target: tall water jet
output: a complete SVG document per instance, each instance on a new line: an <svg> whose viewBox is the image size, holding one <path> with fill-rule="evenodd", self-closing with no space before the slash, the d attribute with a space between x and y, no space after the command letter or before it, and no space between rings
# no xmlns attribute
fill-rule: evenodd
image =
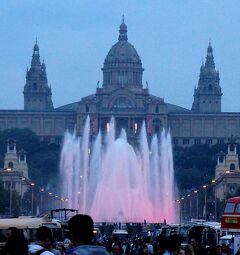
<svg viewBox="0 0 240 255"><path fill-rule="evenodd" d="M171 139L170 134L163 131L161 136L154 135L150 145L148 143L144 121L140 133L139 148L135 148L128 143L125 130L122 130L119 137L115 139L115 128L114 119L112 118L107 128L107 133L103 145L100 131L95 140L90 145L89 118L87 118L84 129L83 135L81 139L77 138L75 132L73 135L66 131L61 155L60 168L62 179L62 196L68 199L68 206L78 209L80 213L90 214L96 222L142 222L145 220L148 222L162 222L165 220L170 223L175 221L175 215L176 215L174 203L175 198L174 191L174 175L172 153Z"/></svg>

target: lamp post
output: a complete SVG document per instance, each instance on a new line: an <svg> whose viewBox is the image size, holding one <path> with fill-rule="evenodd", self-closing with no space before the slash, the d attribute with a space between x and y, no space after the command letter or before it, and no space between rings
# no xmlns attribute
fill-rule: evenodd
<svg viewBox="0 0 240 255"><path fill-rule="evenodd" d="M205 208L203 217L206 219L207 217L207 185L203 185L204 191L205 189L204 203L204 208Z"/></svg>
<svg viewBox="0 0 240 255"><path fill-rule="evenodd" d="M31 212L33 216L34 204L34 189L35 183L31 183Z"/></svg>
<svg viewBox="0 0 240 255"><path fill-rule="evenodd" d="M49 198L48 209L51 210L52 208L51 209L52 205L52 199L51 201L53 193L51 192L48 193L49 197L47 198Z"/></svg>
<svg viewBox="0 0 240 255"><path fill-rule="evenodd" d="M10 179L9 192L9 214L12 215L12 195L13 189L12 180L12 176L10 172ZM12 168L8 167L4 169L6 171L11 172Z"/></svg>
<svg viewBox="0 0 240 255"><path fill-rule="evenodd" d="M55 200L56 198L55 203L55 207L57 210L58 204L58 195L55 195Z"/></svg>
<svg viewBox="0 0 240 255"><path fill-rule="evenodd" d="M10 186L10 191L9 206L9 213L11 217L12 214L12 196L13 188L12 181L12 177L11 175Z"/></svg>
<svg viewBox="0 0 240 255"><path fill-rule="evenodd" d="M44 211L43 210L43 192L45 191L44 188L41 188L40 191L40 212Z"/></svg>
<svg viewBox="0 0 240 255"><path fill-rule="evenodd" d="M20 213L22 216L23 212L22 204L23 200L23 189L22 191L23 185L23 181L27 180L26 179L25 177L21 177L21 185L20 189L21 187L20 194Z"/></svg>
<svg viewBox="0 0 240 255"><path fill-rule="evenodd" d="M184 212L185 208L184 201L184 197L181 197L180 203L181 217L181 222L184 221L184 215L185 217Z"/></svg>
<svg viewBox="0 0 240 255"><path fill-rule="evenodd" d="M191 220L191 196L189 193L187 196L189 200L189 220Z"/></svg>
<svg viewBox="0 0 240 255"><path fill-rule="evenodd" d="M196 195L196 205L197 209L196 207L197 211L196 209L197 213L197 219L199 215L199 205L198 194L198 190L194 190L194 192Z"/></svg>
<svg viewBox="0 0 240 255"><path fill-rule="evenodd" d="M214 179L213 178L212 183L214 186L214 220L217 221L217 203L216 188L216 180Z"/></svg>
<svg viewBox="0 0 240 255"><path fill-rule="evenodd" d="M81 192L80 191L76 192L78 193L78 210L80 210L80 196Z"/></svg>

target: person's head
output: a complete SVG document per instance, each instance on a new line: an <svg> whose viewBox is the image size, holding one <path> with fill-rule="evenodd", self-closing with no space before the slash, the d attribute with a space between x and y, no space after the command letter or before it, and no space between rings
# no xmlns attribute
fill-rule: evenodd
<svg viewBox="0 0 240 255"><path fill-rule="evenodd" d="M148 246L147 245L143 245L143 254L148 254Z"/></svg>
<svg viewBox="0 0 240 255"><path fill-rule="evenodd" d="M181 244L181 240L180 236L175 234L175 235L168 236L166 239L166 249L171 252L174 253L179 252Z"/></svg>
<svg viewBox="0 0 240 255"><path fill-rule="evenodd" d="M217 255L217 254L221 255L222 254L222 250L220 245L216 245L215 250L215 254Z"/></svg>
<svg viewBox="0 0 240 255"><path fill-rule="evenodd" d="M195 248L198 246L198 242L197 242L196 238L192 237L190 240L190 243L194 249Z"/></svg>
<svg viewBox="0 0 240 255"><path fill-rule="evenodd" d="M184 247L185 253L185 255L192 255L192 253L193 247L190 245L188 245Z"/></svg>
<svg viewBox="0 0 240 255"><path fill-rule="evenodd" d="M120 244L119 243L115 243L112 248L112 254L119 255L121 255L123 251L123 250Z"/></svg>
<svg viewBox="0 0 240 255"><path fill-rule="evenodd" d="M181 248L178 254L179 255L186 255L185 250L182 248Z"/></svg>
<svg viewBox="0 0 240 255"><path fill-rule="evenodd" d="M44 246L49 246L51 244L52 236L51 230L47 227L46 226L42 226L38 228L36 233L36 237L37 241L41 243Z"/></svg>
<svg viewBox="0 0 240 255"><path fill-rule="evenodd" d="M92 218L88 215L79 214L74 216L68 221L69 230L72 236L72 241L77 244L87 244L91 243L93 238L93 234L94 226Z"/></svg>
<svg viewBox="0 0 240 255"><path fill-rule="evenodd" d="M9 227L6 235L8 239L12 237L18 236L17 235L19 230L17 229L19 228L13 227Z"/></svg>
<svg viewBox="0 0 240 255"><path fill-rule="evenodd" d="M229 248L225 243L223 244L222 244L221 248L222 252L228 252Z"/></svg>

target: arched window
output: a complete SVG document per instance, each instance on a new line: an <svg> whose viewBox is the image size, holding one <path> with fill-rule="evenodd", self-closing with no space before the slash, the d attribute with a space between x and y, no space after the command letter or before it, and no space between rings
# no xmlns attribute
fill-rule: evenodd
<svg viewBox="0 0 240 255"><path fill-rule="evenodd" d="M21 162L24 162L25 160L25 158L24 154L20 154L20 158L19 156Z"/></svg>
<svg viewBox="0 0 240 255"><path fill-rule="evenodd" d="M234 171L235 169L235 165L236 164L232 163L230 165L230 171Z"/></svg>
<svg viewBox="0 0 240 255"><path fill-rule="evenodd" d="M117 98L113 103L112 106L115 108L132 108L133 106L132 102L126 97L121 97Z"/></svg>
<svg viewBox="0 0 240 255"><path fill-rule="evenodd" d="M90 107L86 106L86 112L89 112L89 108Z"/></svg>
<svg viewBox="0 0 240 255"><path fill-rule="evenodd" d="M33 83L33 90L37 90L37 83Z"/></svg>
<svg viewBox="0 0 240 255"><path fill-rule="evenodd" d="M9 162L8 165L9 168L13 169L13 162Z"/></svg>
<svg viewBox="0 0 240 255"><path fill-rule="evenodd" d="M230 144L230 152L234 152L235 150L235 148L234 144Z"/></svg>
<svg viewBox="0 0 240 255"><path fill-rule="evenodd" d="M221 156L219 158L219 163L223 163L224 162L224 158L225 157Z"/></svg>
<svg viewBox="0 0 240 255"><path fill-rule="evenodd" d="M159 113L159 108L160 107L156 106L155 111L155 113Z"/></svg>
<svg viewBox="0 0 240 255"><path fill-rule="evenodd" d="M212 92L213 89L211 84L209 84L208 88L209 92Z"/></svg>
<svg viewBox="0 0 240 255"><path fill-rule="evenodd" d="M160 133L162 128L161 121L162 120L156 119L153 121L154 131L154 133L159 134Z"/></svg>

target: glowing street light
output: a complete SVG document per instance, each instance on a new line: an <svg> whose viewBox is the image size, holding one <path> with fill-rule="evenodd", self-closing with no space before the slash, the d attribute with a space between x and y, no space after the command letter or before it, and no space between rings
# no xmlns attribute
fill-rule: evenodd
<svg viewBox="0 0 240 255"><path fill-rule="evenodd" d="M31 212L33 216L34 201L34 189L35 183L31 183L30 185L31 185L32 196L31 207Z"/></svg>
<svg viewBox="0 0 240 255"><path fill-rule="evenodd" d="M213 178L212 183L214 186L214 218L216 222L217 220L217 196L216 191L217 193L216 188L216 180L214 179Z"/></svg>
<svg viewBox="0 0 240 255"><path fill-rule="evenodd" d="M21 184L20 189L21 187L20 194L20 213L22 216L22 208L23 196L23 191L22 190L23 186L23 182L27 179L25 177L21 177Z"/></svg>
<svg viewBox="0 0 240 255"><path fill-rule="evenodd" d="M44 188L40 188L40 211L43 211L43 192L46 190Z"/></svg>
<svg viewBox="0 0 240 255"><path fill-rule="evenodd" d="M197 213L197 219L199 215L199 203L198 194L198 190L194 190L194 192L196 195L196 203L197 211L196 209Z"/></svg>
<svg viewBox="0 0 240 255"><path fill-rule="evenodd" d="M207 185L206 184L202 186L204 188L205 192L205 197L204 202L205 200L204 205L205 209L204 212L205 220L207 216Z"/></svg>

